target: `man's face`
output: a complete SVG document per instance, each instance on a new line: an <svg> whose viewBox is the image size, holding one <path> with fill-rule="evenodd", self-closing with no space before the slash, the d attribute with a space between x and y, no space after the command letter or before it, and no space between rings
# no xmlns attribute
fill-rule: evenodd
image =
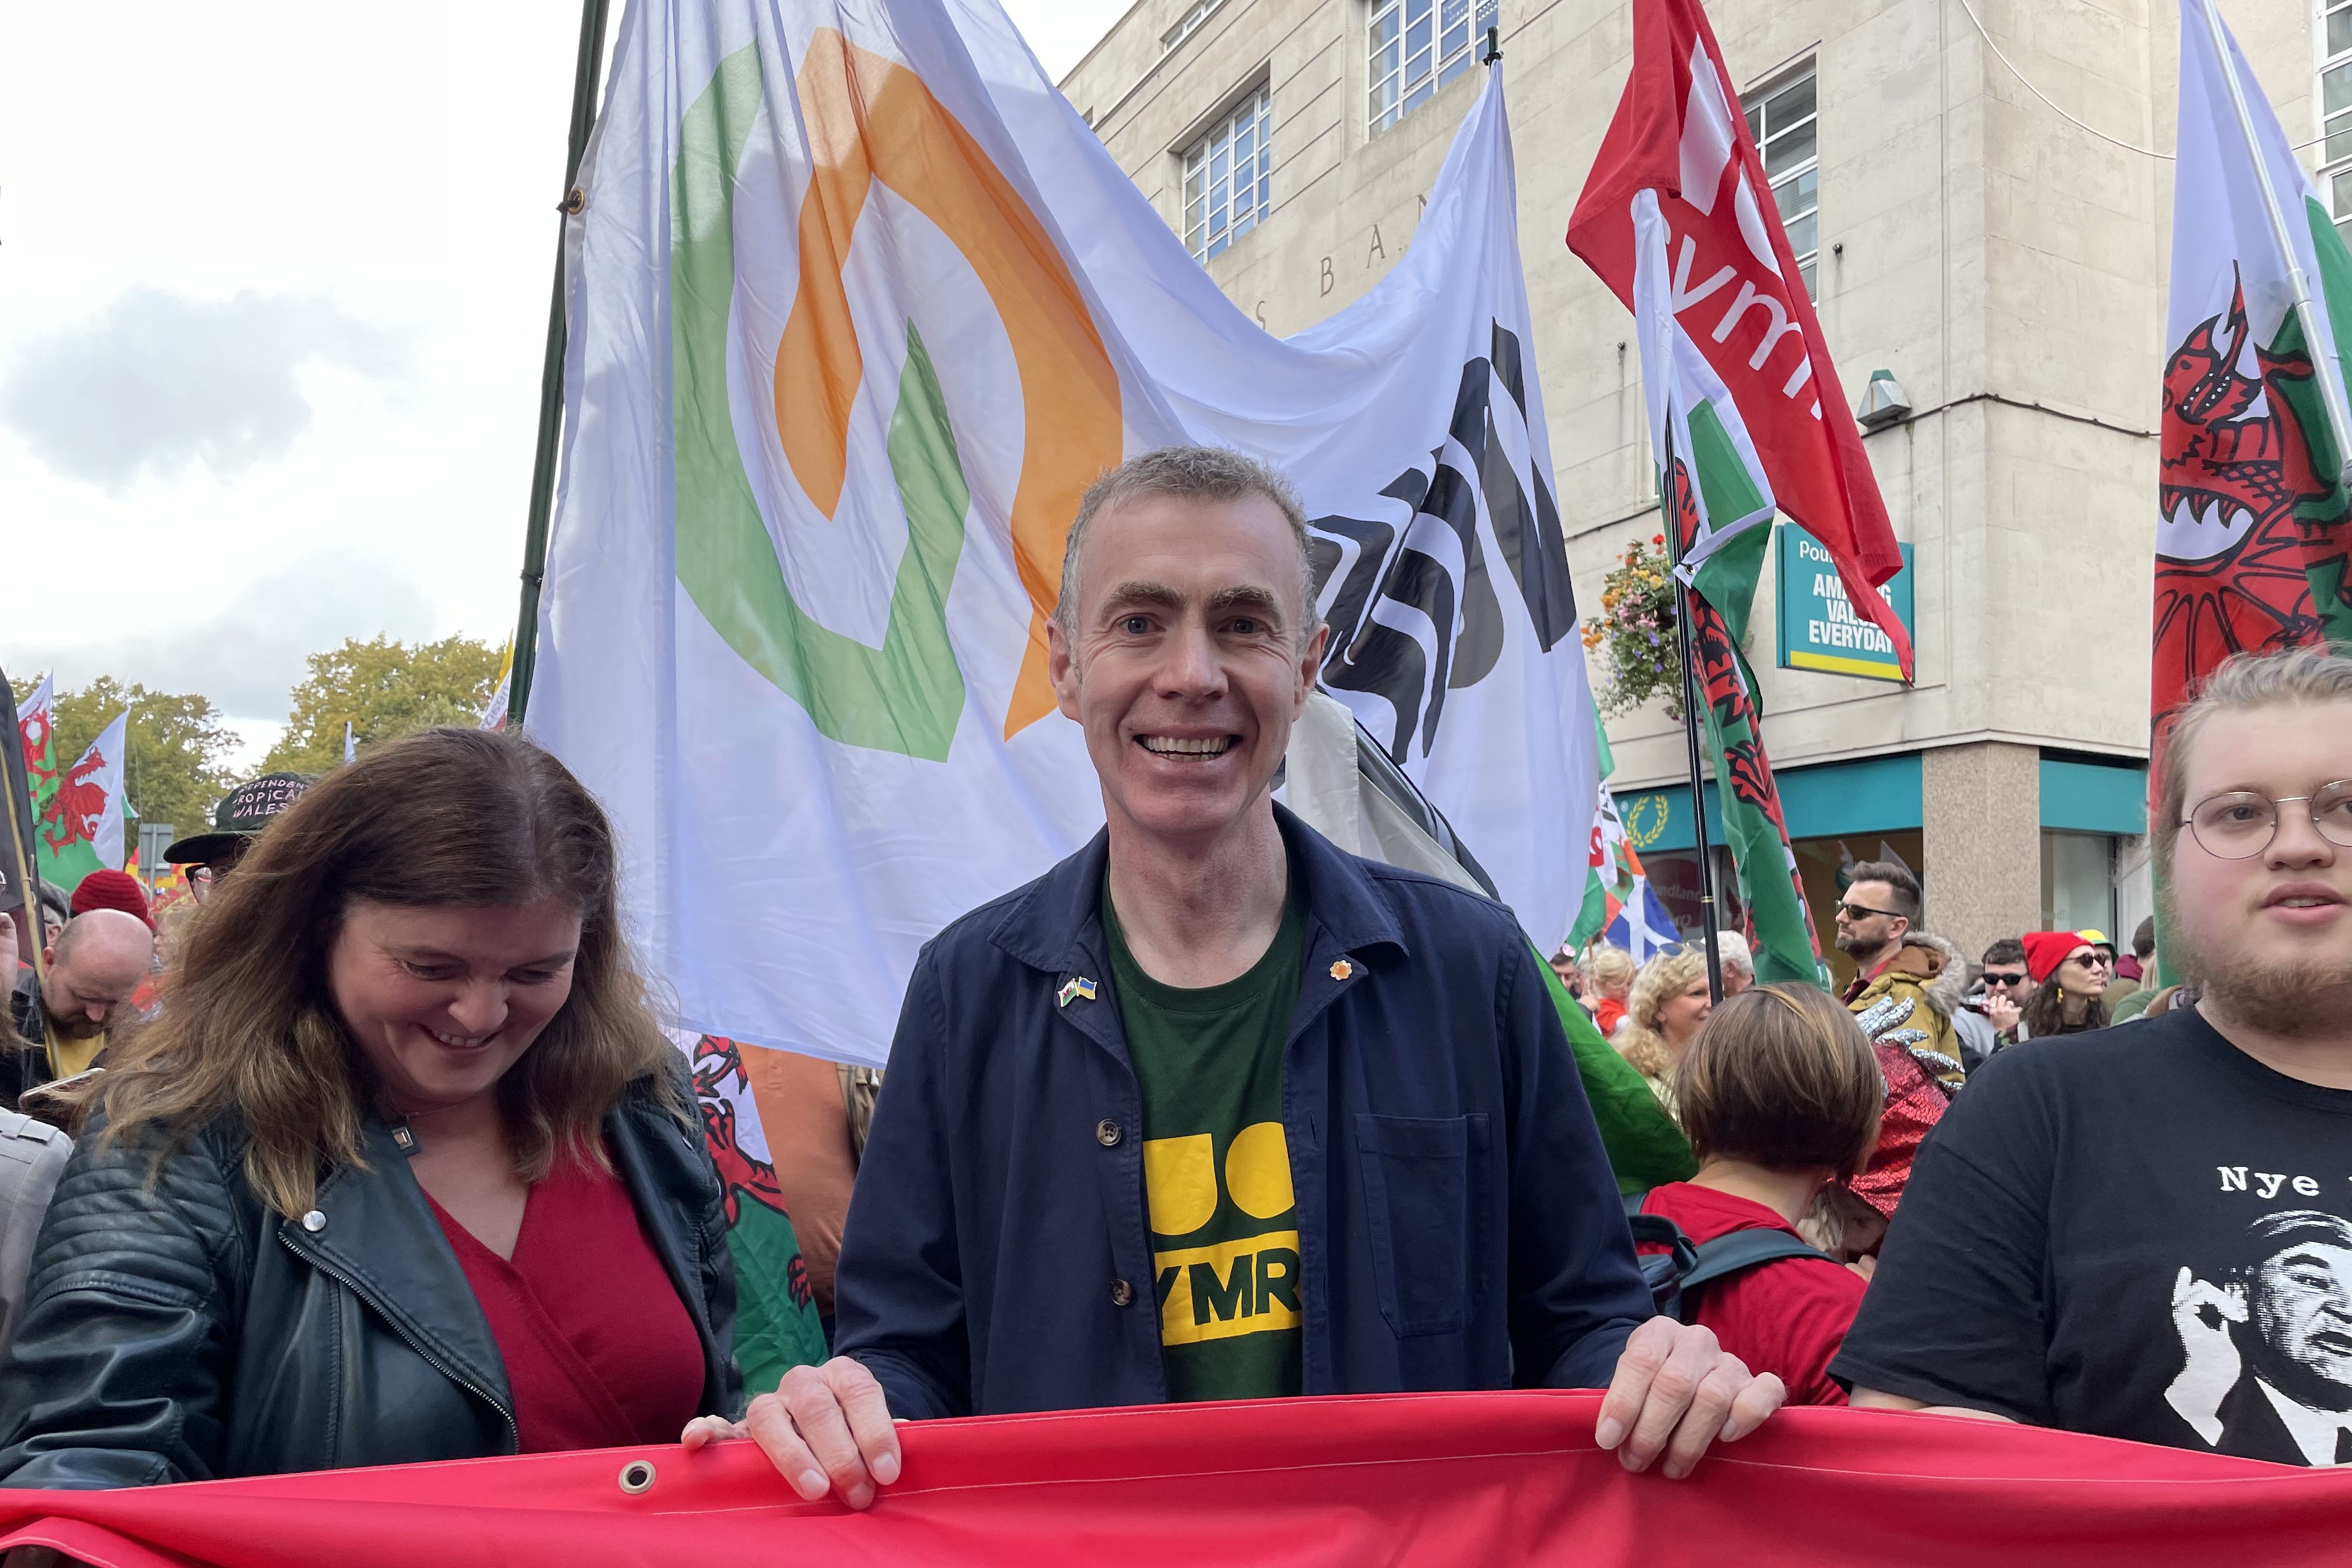
<svg viewBox="0 0 2352 1568"><path fill-rule="evenodd" d="M2291 800L2276 808L2276 826L2266 847L2240 859L2216 856L2186 826L2177 839L2168 897L2185 970L2200 982L2223 1016L2287 1036L2344 1036L2347 1028L2341 993L2352 986L2352 852L2318 833L2305 800ZM2352 705L2333 704L2322 709L2290 707L2215 714L2202 728L2186 761L2185 814L2224 793L2249 790L2272 798L2307 796L2326 784L2352 777Z"/></svg>
<svg viewBox="0 0 2352 1568"><path fill-rule="evenodd" d="M1887 883L1875 880L1858 880L1850 885L1836 911L1836 946L1857 959L1875 957L1908 929L1908 919L1883 912L1893 909L1896 891Z"/></svg>
<svg viewBox="0 0 2352 1568"><path fill-rule="evenodd" d="M1075 643L1052 625L1050 669L1062 713L1081 723L1111 817L1156 838L1203 850L1256 805L1283 761L1291 725L1304 709L1328 633L1321 626L1301 639L1298 552L1290 527L1277 506L1261 496L1218 503L1147 495L1096 515L1085 539L1079 565Z"/></svg>
<svg viewBox="0 0 2352 1568"><path fill-rule="evenodd" d="M2282 1392L2311 1407L2338 1412L2352 1411L2352 1248L2309 1240L2289 1247L2264 1261L2255 1278L2250 1307L2260 1346L2255 1354L2257 1373Z"/></svg>
<svg viewBox="0 0 2352 1568"><path fill-rule="evenodd" d="M149 973L149 960L124 944L85 937L62 963L55 956L54 946L46 956L47 973L41 994L47 1019L61 1037L85 1038L103 1032Z"/></svg>
<svg viewBox="0 0 2352 1568"><path fill-rule="evenodd" d="M1982 976L1989 994L2002 996L2021 1006L2034 989L2027 965L2023 960L1987 963Z"/></svg>

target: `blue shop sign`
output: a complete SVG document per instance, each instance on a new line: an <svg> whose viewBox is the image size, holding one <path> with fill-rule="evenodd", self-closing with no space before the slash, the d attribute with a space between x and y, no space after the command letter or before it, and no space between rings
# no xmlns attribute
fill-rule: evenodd
<svg viewBox="0 0 2352 1568"><path fill-rule="evenodd" d="M1777 530L1778 664L1780 668L1817 670L1900 682L1900 666L1892 643L1876 626L1855 614L1829 552L1797 526L1783 523ZM1914 630L1913 546L1901 544L1902 570L1878 591L1894 608L1907 635Z"/></svg>

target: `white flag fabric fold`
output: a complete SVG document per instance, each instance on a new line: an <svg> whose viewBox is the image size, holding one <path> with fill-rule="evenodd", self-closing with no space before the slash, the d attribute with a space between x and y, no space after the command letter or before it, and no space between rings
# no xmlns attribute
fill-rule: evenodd
<svg viewBox="0 0 2352 1568"><path fill-rule="evenodd" d="M1179 442L1237 447L1289 473L1312 518L1320 606L1334 629L1325 684L1450 822L1539 943L1558 943L1576 913L1595 784L1591 712L1558 518L1519 257L1507 117L1493 79L1459 132L1407 255L1362 301L1294 339L1272 339L1222 294L1051 83L991 0L646 0L627 14L570 246L566 462L550 552L529 727L605 800L624 835L626 913L687 1028L850 1060L881 1061L919 946L955 916L1041 873L1099 827L1103 808L1078 730L1055 712L1043 658L1066 527L1085 486L1128 456Z"/></svg>

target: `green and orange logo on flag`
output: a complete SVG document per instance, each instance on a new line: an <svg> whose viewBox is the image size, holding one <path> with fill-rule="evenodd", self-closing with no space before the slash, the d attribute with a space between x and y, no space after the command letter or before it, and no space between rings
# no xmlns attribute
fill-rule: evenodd
<svg viewBox="0 0 2352 1568"><path fill-rule="evenodd" d="M858 321L847 283L860 223L884 191L927 219L976 277L1011 351L1024 416L1021 472L1009 519L1022 581L1033 605L1028 642L1003 724L1007 738L1052 710L1044 629L1058 593L1063 535L1087 484L1120 458L1118 382L1068 267L995 163L912 71L821 27L810 40L795 85L814 167L800 205L790 316L770 353L773 409L762 410L781 474L822 518L838 520L856 468L887 468L908 529L878 647L821 623L795 595L748 472L728 363L731 306L739 289L782 291L782 279L748 278L735 241L735 195L746 144L768 101L756 45L730 53L683 119L673 181L672 331L679 582L726 641L837 742L944 761L966 701L965 683L948 635L947 605L973 501L936 362L901 298L886 321ZM884 372L867 333L903 341L897 394L883 428L859 403L867 379Z"/></svg>

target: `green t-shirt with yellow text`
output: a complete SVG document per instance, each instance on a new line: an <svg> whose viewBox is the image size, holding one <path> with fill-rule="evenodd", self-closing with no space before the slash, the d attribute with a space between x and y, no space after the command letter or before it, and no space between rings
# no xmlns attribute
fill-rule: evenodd
<svg viewBox="0 0 2352 1568"><path fill-rule="evenodd" d="M1209 988L1177 988L1156 982L1138 965L1123 939L1106 882L1102 910L1122 1024L1141 1093L1145 1173L1164 1367L1171 1400L1181 1402L1296 1394L1300 1390L1302 1329L1296 1203L1281 1109L1281 1059L1299 987L1306 912L1295 868L1281 927L1264 957L1236 980Z"/></svg>

